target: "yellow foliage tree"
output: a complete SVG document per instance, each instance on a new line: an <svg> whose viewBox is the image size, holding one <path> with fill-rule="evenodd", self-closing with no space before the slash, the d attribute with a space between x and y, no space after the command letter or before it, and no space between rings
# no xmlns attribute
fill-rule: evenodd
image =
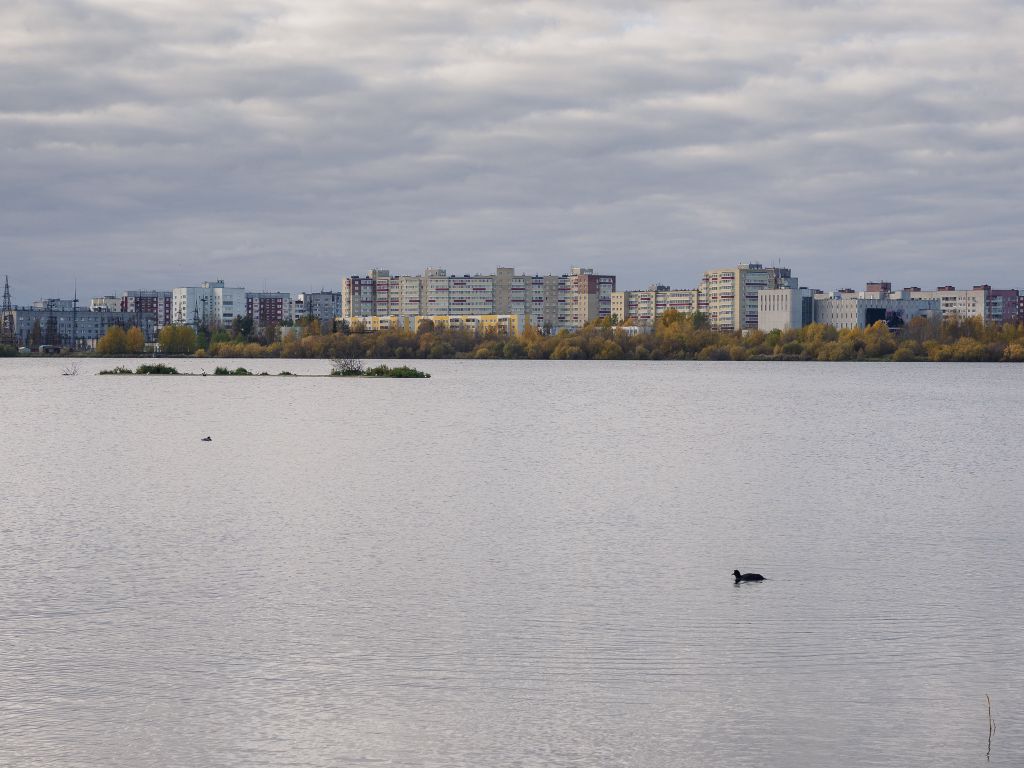
<svg viewBox="0 0 1024 768"><path fill-rule="evenodd" d="M168 325L161 329L158 338L162 352L165 354L178 355L191 354L196 351L197 343L197 338L194 330L187 326Z"/></svg>
<svg viewBox="0 0 1024 768"><path fill-rule="evenodd" d="M128 351L127 340L127 335L122 327L115 325L111 325L107 330L103 337L98 340L96 347L97 353L103 355L117 355L124 354Z"/></svg>
<svg viewBox="0 0 1024 768"><path fill-rule="evenodd" d="M144 351L145 343L144 335L141 329L137 326L133 326L126 332L126 352L133 354L140 354Z"/></svg>

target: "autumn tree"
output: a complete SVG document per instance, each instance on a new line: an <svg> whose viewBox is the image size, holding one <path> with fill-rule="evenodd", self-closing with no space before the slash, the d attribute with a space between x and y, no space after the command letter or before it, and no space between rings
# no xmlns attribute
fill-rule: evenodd
<svg viewBox="0 0 1024 768"><path fill-rule="evenodd" d="M141 329L137 326L131 326L126 333L126 352L133 354L140 354L144 351L145 345L145 338Z"/></svg>
<svg viewBox="0 0 1024 768"><path fill-rule="evenodd" d="M158 340L163 354L179 355L195 353L198 343L197 337L194 330L188 326L168 325L163 327L159 333Z"/></svg>
<svg viewBox="0 0 1024 768"><path fill-rule="evenodd" d="M96 352L102 355L123 355L128 351L127 336L123 328L117 325L111 325L107 330L103 337L97 341Z"/></svg>

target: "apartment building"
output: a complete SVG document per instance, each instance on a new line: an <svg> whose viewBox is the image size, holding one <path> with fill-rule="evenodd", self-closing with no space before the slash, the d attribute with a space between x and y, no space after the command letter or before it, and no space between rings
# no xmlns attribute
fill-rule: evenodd
<svg viewBox="0 0 1024 768"><path fill-rule="evenodd" d="M611 317L611 295L615 292L616 281L614 276L595 274L593 269L572 266L569 277L569 325L574 328L580 328L590 321Z"/></svg>
<svg viewBox="0 0 1024 768"><path fill-rule="evenodd" d="M122 293L119 302L118 310L123 312L146 313L156 315L158 329L173 322L173 291L145 290L130 290Z"/></svg>
<svg viewBox="0 0 1024 768"><path fill-rule="evenodd" d="M342 293L325 291L317 292L303 292L298 294L294 303L293 315L296 321L302 318L311 318L319 321L322 329L329 331L333 328L335 319L341 316L342 306Z"/></svg>
<svg viewBox="0 0 1024 768"><path fill-rule="evenodd" d="M445 269L429 268L420 276L392 276L388 270L374 269L365 277L352 276L345 278L342 296L342 316L346 318L404 316L476 316L481 317L523 315L535 327L547 330L578 327L594 319L610 316L616 277L609 275L596 275L592 269L575 267L567 275L516 275L513 268L499 267L493 275L449 275Z"/></svg>
<svg viewBox="0 0 1024 768"><path fill-rule="evenodd" d="M720 330L740 330L758 328L759 291L796 287L790 268L776 267L765 267L758 263L747 263L734 267L709 270L704 273L700 288L700 311L707 313L711 326Z"/></svg>
<svg viewBox="0 0 1024 768"><path fill-rule="evenodd" d="M292 322L294 305L290 294L279 292L246 292L246 315L252 317L255 327L266 328L273 325L280 325L285 322Z"/></svg>
<svg viewBox="0 0 1024 768"><path fill-rule="evenodd" d="M613 293L611 299L611 314L623 322L631 320L642 326L652 325L656 319L670 309L685 314L694 314L700 309L700 292L696 289L673 289L663 285L653 285L642 291L623 291Z"/></svg>
<svg viewBox="0 0 1024 768"><path fill-rule="evenodd" d="M172 293L172 323L180 325L204 326L211 328L230 327L236 317L243 317L246 313L246 292L244 288L226 286L223 280L203 282L200 286L173 288Z"/></svg>

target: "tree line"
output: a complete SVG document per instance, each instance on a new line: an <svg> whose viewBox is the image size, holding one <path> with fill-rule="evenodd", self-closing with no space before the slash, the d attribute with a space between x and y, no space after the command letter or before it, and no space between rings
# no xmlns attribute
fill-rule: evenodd
<svg viewBox="0 0 1024 768"><path fill-rule="evenodd" d="M349 358L443 359L448 358L564 360L792 360L837 361L880 360L909 361L1024 362L1024 325L984 324L979 318L935 320L915 318L901 328L891 331L882 320L867 328L839 329L827 325L815 324L788 331L715 331L703 314L682 314L670 309L654 323L652 332L632 335L609 319L595 321L579 330L546 335L531 327L519 336L485 335L434 327L433 323L425 320L416 331L394 330L366 333L352 332L347 328L324 334L315 322L307 324L296 337L265 344L228 331L211 337L207 347L198 347L197 355L222 357Z"/></svg>

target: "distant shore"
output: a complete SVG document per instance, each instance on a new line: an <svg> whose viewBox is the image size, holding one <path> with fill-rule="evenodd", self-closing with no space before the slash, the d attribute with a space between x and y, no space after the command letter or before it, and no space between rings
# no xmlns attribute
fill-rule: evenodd
<svg viewBox="0 0 1024 768"><path fill-rule="evenodd" d="M1024 325L986 325L976 319L935 321L917 317L903 327L891 328L881 321L867 328L838 329L826 325L814 324L788 331L715 331L701 315L684 315L669 310L644 332L599 320L577 331L544 334L531 327L516 336L485 335L424 325L416 331L398 330L319 333L319 328L303 329L301 335L281 341L242 337L223 330L204 335L184 326L173 327L173 345L161 343L168 352L159 357L208 358L359 359L662 360L933 362L1024 362ZM96 357L154 357L151 353L102 345Z"/></svg>

